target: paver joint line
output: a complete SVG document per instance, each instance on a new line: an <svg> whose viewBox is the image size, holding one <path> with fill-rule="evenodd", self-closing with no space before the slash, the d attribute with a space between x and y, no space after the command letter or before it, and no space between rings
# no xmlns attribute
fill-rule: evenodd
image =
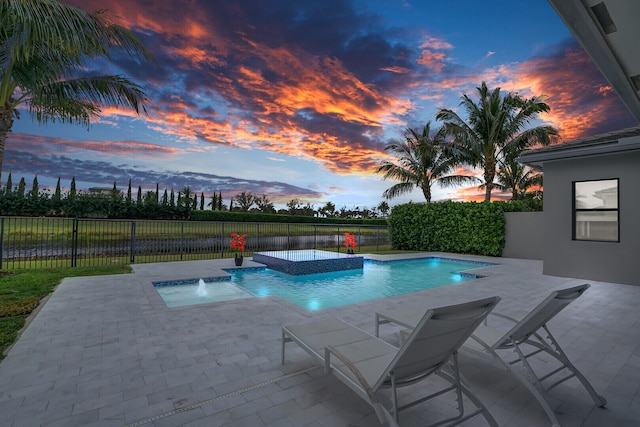
<svg viewBox="0 0 640 427"><path fill-rule="evenodd" d="M134 427L142 425L178 414L184 412L195 409L209 403L229 397L251 391L270 384L310 372L320 368L320 366L314 366L298 371L251 386L209 399L181 408L177 409L126 425L126 427Z"/></svg>

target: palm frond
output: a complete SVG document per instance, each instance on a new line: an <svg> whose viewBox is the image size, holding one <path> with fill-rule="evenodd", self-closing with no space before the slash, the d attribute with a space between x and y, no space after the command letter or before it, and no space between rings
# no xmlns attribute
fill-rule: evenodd
<svg viewBox="0 0 640 427"><path fill-rule="evenodd" d="M139 114L140 110L146 113L146 98L140 87L128 79L121 76L98 76L60 81L41 86L38 90L33 92L27 102L31 113L35 114L39 121L46 122L50 120L54 121L59 120L87 124L100 113L100 106L109 105L131 108Z"/></svg>
<svg viewBox="0 0 640 427"><path fill-rule="evenodd" d="M0 33L0 40L10 40L10 56L17 62L27 62L40 51L45 50L53 57L57 56L71 58L79 62L84 57L92 58L101 55L109 56L112 49L123 49L127 55L146 60L152 60L153 56L132 32L112 23L109 19L107 11L103 10L91 13L56 1L30 0L0 0L0 20L3 29Z"/></svg>

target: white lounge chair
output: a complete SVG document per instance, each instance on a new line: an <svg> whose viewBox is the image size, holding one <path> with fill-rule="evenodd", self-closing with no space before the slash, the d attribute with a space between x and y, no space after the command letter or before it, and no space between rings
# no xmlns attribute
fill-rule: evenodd
<svg viewBox="0 0 640 427"><path fill-rule="evenodd" d="M492 314L513 323L513 327L503 333L483 323L464 344L462 348L485 354L489 354L498 360L517 377L520 382L528 389L539 402L554 426L560 426L558 418L545 397L548 391L575 376L584 386L597 406L602 407L606 406L606 399L597 393L582 373L573 365L549 330L547 324L558 313L588 289L589 283L553 292L520 321L497 313ZM379 325L387 323L393 323L412 329L418 322L419 310L402 308L376 313L375 335L379 335ZM559 367L543 374L536 374L527 359L544 352L560 362ZM516 360L505 360L499 354L503 350L513 350L518 355ZM543 385L544 380L554 380L556 381ZM515 364L520 364L522 369L516 369ZM562 371L566 376L557 378Z"/></svg>
<svg viewBox="0 0 640 427"><path fill-rule="evenodd" d="M457 352L459 348L499 301L499 296L461 304L427 310L418 321L415 328L400 349L348 323L338 319L324 320L308 324L285 326L282 330L282 363L284 364L286 343L294 341L325 366L325 373L332 373L373 407L381 423L387 423L397 427L399 411L454 390L458 404L458 415L432 425L454 425L481 413L492 427L498 425L487 409L461 381L457 360ZM413 384L434 373L452 384L440 391L398 407L397 388ZM390 411L382 405L376 394L381 388L391 388L392 407ZM463 392L478 409L468 414L464 411L462 396Z"/></svg>

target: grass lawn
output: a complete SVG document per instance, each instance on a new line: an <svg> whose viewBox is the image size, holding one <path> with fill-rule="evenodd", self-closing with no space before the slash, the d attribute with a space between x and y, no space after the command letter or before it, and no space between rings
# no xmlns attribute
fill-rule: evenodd
<svg viewBox="0 0 640 427"><path fill-rule="evenodd" d="M16 340L19 332L23 327L28 316L38 305L41 299L50 294L63 278L67 277L130 273L133 269L128 265L69 268L16 270L9 272L0 270L0 361L5 357L4 353Z"/></svg>

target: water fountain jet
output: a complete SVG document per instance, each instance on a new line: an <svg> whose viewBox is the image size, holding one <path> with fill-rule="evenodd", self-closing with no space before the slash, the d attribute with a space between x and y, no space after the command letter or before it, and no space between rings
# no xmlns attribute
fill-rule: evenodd
<svg viewBox="0 0 640 427"><path fill-rule="evenodd" d="M203 279L199 279L199 283L196 291L196 295L200 297L202 297L207 296L208 292L207 293L206 285Z"/></svg>

